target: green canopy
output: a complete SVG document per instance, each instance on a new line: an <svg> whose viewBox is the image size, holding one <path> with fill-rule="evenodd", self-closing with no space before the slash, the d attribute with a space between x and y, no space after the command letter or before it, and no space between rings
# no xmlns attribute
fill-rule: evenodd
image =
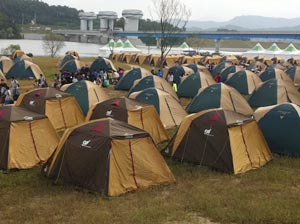
<svg viewBox="0 0 300 224"><path fill-rule="evenodd" d="M256 52L261 51L265 51L265 50L260 43L257 43L252 49L251 47L251 51L258 51Z"/></svg>
<svg viewBox="0 0 300 224"><path fill-rule="evenodd" d="M282 50L276 45L278 44L274 43L266 50L269 51L274 52L278 52Z"/></svg>
<svg viewBox="0 0 300 224"><path fill-rule="evenodd" d="M187 48L190 48L186 42L184 42L178 47L183 49Z"/></svg>
<svg viewBox="0 0 300 224"><path fill-rule="evenodd" d="M288 45L284 50L284 52L289 53L297 53L298 51L298 50L292 43Z"/></svg>

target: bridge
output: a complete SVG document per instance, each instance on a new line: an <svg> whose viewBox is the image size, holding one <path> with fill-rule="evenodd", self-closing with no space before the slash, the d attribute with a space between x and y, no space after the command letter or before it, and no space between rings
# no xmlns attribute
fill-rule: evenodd
<svg viewBox="0 0 300 224"><path fill-rule="evenodd" d="M182 32L165 34L164 36L170 37L185 38L191 37L196 38L215 39L215 52L219 52L220 48L220 40L233 39L240 39L244 40L251 39L283 39L296 40L300 40L300 31L291 31L287 32L283 31L246 31L248 32L242 31L243 32L235 31L201 31L197 32ZM137 32L113 32L113 36L124 37L128 37L132 36L141 37L151 37L155 38L159 40L162 36L162 32L151 32L139 31Z"/></svg>
<svg viewBox="0 0 300 224"><path fill-rule="evenodd" d="M220 48L220 40L233 39L240 39L244 40L251 39L281 39L296 40L300 40L300 31L200 31L196 32L182 32L166 34L170 37L185 38L191 37L196 38L214 39L216 44L216 52L218 52ZM108 38L119 37L152 37L158 40L162 37L162 33L158 31L157 32L135 31L111 31L110 33L97 31L67 30L53 30L54 33L63 35L66 37L72 36L76 36L77 40L74 41L84 42L88 42L89 38L93 38L97 40L102 40L103 43L103 39L107 41Z"/></svg>
<svg viewBox="0 0 300 224"><path fill-rule="evenodd" d="M202 38L219 40L222 39L251 39L255 38L272 39L293 39L300 40L300 31L247 31L249 32L241 31L243 32L235 31L222 31L224 32L216 31L201 31L197 32L183 32L166 34L172 37L186 38L189 37ZM124 37L133 36L144 37L148 37L161 38L163 33L159 32L150 32L142 31L132 32L128 32L114 31L113 34L115 36Z"/></svg>

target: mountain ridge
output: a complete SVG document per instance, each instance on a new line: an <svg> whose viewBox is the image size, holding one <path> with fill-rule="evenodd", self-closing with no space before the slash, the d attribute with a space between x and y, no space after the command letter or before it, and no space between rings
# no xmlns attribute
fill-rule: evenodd
<svg viewBox="0 0 300 224"><path fill-rule="evenodd" d="M300 30L300 17L289 19L288 18L274 17L257 16L251 15L243 15L241 16L237 16L227 21L222 22L212 21L213 20L201 21L193 20L189 21L186 27L188 31L198 31L202 30L204 31L208 30L227 29L226 27L235 27L235 30L239 31L254 30L258 31L263 30L271 31L272 30L277 31L281 30L283 31Z"/></svg>

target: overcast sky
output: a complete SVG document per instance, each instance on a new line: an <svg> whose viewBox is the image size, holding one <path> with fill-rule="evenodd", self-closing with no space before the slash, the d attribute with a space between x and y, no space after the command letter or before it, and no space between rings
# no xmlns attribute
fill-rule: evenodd
<svg viewBox="0 0 300 224"><path fill-rule="evenodd" d="M291 18L300 17L299 11L300 9L300 0L252 0L248 1L238 0L215 0L211 1L209 0L205 1L201 0L182 0L191 10L192 12L190 20L203 20L226 21L231 19L236 16L247 15L256 15L272 17ZM154 6L151 0L40 0L51 5L61 5L83 10L86 12L95 12L96 14L100 11L115 11L120 18L123 9L137 9L142 10L144 14L144 18L151 18L150 13L150 8Z"/></svg>

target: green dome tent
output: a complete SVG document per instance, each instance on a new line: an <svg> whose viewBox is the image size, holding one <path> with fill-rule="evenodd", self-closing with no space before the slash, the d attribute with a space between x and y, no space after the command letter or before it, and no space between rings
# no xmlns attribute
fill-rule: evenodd
<svg viewBox="0 0 300 224"><path fill-rule="evenodd" d="M237 112L250 117L253 113L252 109L242 95L235 89L223 83L216 83L200 90L198 94L193 98L191 102L185 110L189 113L194 113L208 109L215 108L223 108L223 109Z"/></svg>
<svg viewBox="0 0 300 224"><path fill-rule="evenodd" d="M177 97L176 93L172 87L166 80L159 77L157 76L152 75L148 76L145 76L144 78L134 81L134 84L128 92L128 97L131 93L141 91L148 88L155 88L163 90L163 91L167 92L175 98L175 99L179 101L178 97Z"/></svg>
<svg viewBox="0 0 300 224"><path fill-rule="evenodd" d="M65 63L61 68L62 71L67 71L72 73L76 73L77 71L81 69L81 64L79 60L75 59L71 60L70 60Z"/></svg>
<svg viewBox="0 0 300 224"><path fill-rule="evenodd" d="M100 70L106 71L111 70L117 71L116 70L113 65L111 61L102 57L99 57L95 59L92 63L90 67L90 71L92 72L95 71L100 72Z"/></svg>
<svg viewBox="0 0 300 224"><path fill-rule="evenodd" d="M68 62L68 61L78 59L76 57L70 54L66 54L59 64L59 68L63 68L61 67Z"/></svg>
<svg viewBox="0 0 300 224"><path fill-rule="evenodd" d="M189 75L194 73L194 70L191 68L184 66L179 65L175 65L175 66L170 67L168 71L168 73L173 73L174 77L174 83L175 81L177 85L179 85L181 81L181 77L187 74Z"/></svg>
<svg viewBox="0 0 300 224"><path fill-rule="evenodd" d="M298 66L295 66L291 67L286 70L286 74L290 77L293 82L299 86L300 84L300 68Z"/></svg>
<svg viewBox="0 0 300 224"><path fill-rule="evenodd" d="M294 103L300 105L300 93L297 91L292 82L283 80L281 79L271 79L264 82L250 95L248 99L248 103L253 107L260 107L273 105L280 104L285 102L289 102Z"/></svg>
<svg viewBox="0 0 300 224"><path fill-rule="evenodd" d="M211 75L204 72L197 72L193 74L185 77L181 80L181 82L178 87L177 95L180 97L188 97L193 98L198 92L200 88L204 88L213 84L215 84L215 82Z"/></svg>
<svg viewBox="0 0 300 224"><path fill-rule="evenodd" d="M62 85L61 90L74 96L76 99L83 113L86 115L89 110L89 109L93 104L104 101L108 99L109 99L109 95L98 85L97 85L90 81L85 80L81 80L81 81L74 83Z"/></svg>
<svg viewBox="0 0 300 224"><path fill-rule="evenodd" d="M283 104L265 107L260 107L255 111L254 115L261 129L272 152L292 156L300 156L300 150L299 146L300 144L299 140L300 126L300 107L294 104L290 103L283 103Z"/></svg>
<svg viewBox="0 0 300 224"><path fill-rule="evenodd" d="M222 70L230 66L232 66L232 63L224 61L220 62L222 63L217 64L214 68L211 73L214 78L219 72L220 74Z"/></svg>
<svg viewBox="0 0 300 224"><path fill-rule="evenodd" d="M224 83L226 84L233 87L242 94L244 95L248 95L252 93L262 82L260 78L254 73L250 71L246 70L241 70L229 76L226 82Z"/></svg>
<svg viewBox="0 0 300 224"><path fill-rule="evenodd" d="M290 77L283 71L281 70L276 68L268 67L266 70L259 75L260 78L263 82L273 78L282 79L286 81L292 81Z"/></svg>
<svg viewBox="0 0 300 224"><path fill-rule="evenodd" d="M22 60L15 63L14 64L7 73L6 76L7 79L11 79L9 78L14 77L17 79L38 79L40 78L40 74L44 74L43 73L39 67L39 66L33 63L26 60Z"/></svg>
<svg viewBox="0 0 300 224"><path fill-rule="evenodd" d="M147 69L139 68L133 68L130 70L128 70L124 72L124 74L115 86L115 89L118 90L129 90L133 85L135 80L140 79L147 76L152 75L151 72L146 70Z"/></svg>
<svg viewBox="0 0 300 224"><path fill-rule="evenodd" d="M129 98L138 100L139 101L149 104L154 105L157 112L160 116L160 118L163 124L166 129L175 127L179 125L183 118L187 115L185 111L180 104L173 96L166 92L162 90L154 88L148 88L141 91L130 94Z"/></svg>
<svg viewBox="0 0 300 224"><path fill-rule="evenodd" d="M242 68L240 66L232 65L233 66L226 67L222 70L220 74L221 76L221 81L224 82L227 80L228 76L230 73L234 73L240 71Z"/></svg>

